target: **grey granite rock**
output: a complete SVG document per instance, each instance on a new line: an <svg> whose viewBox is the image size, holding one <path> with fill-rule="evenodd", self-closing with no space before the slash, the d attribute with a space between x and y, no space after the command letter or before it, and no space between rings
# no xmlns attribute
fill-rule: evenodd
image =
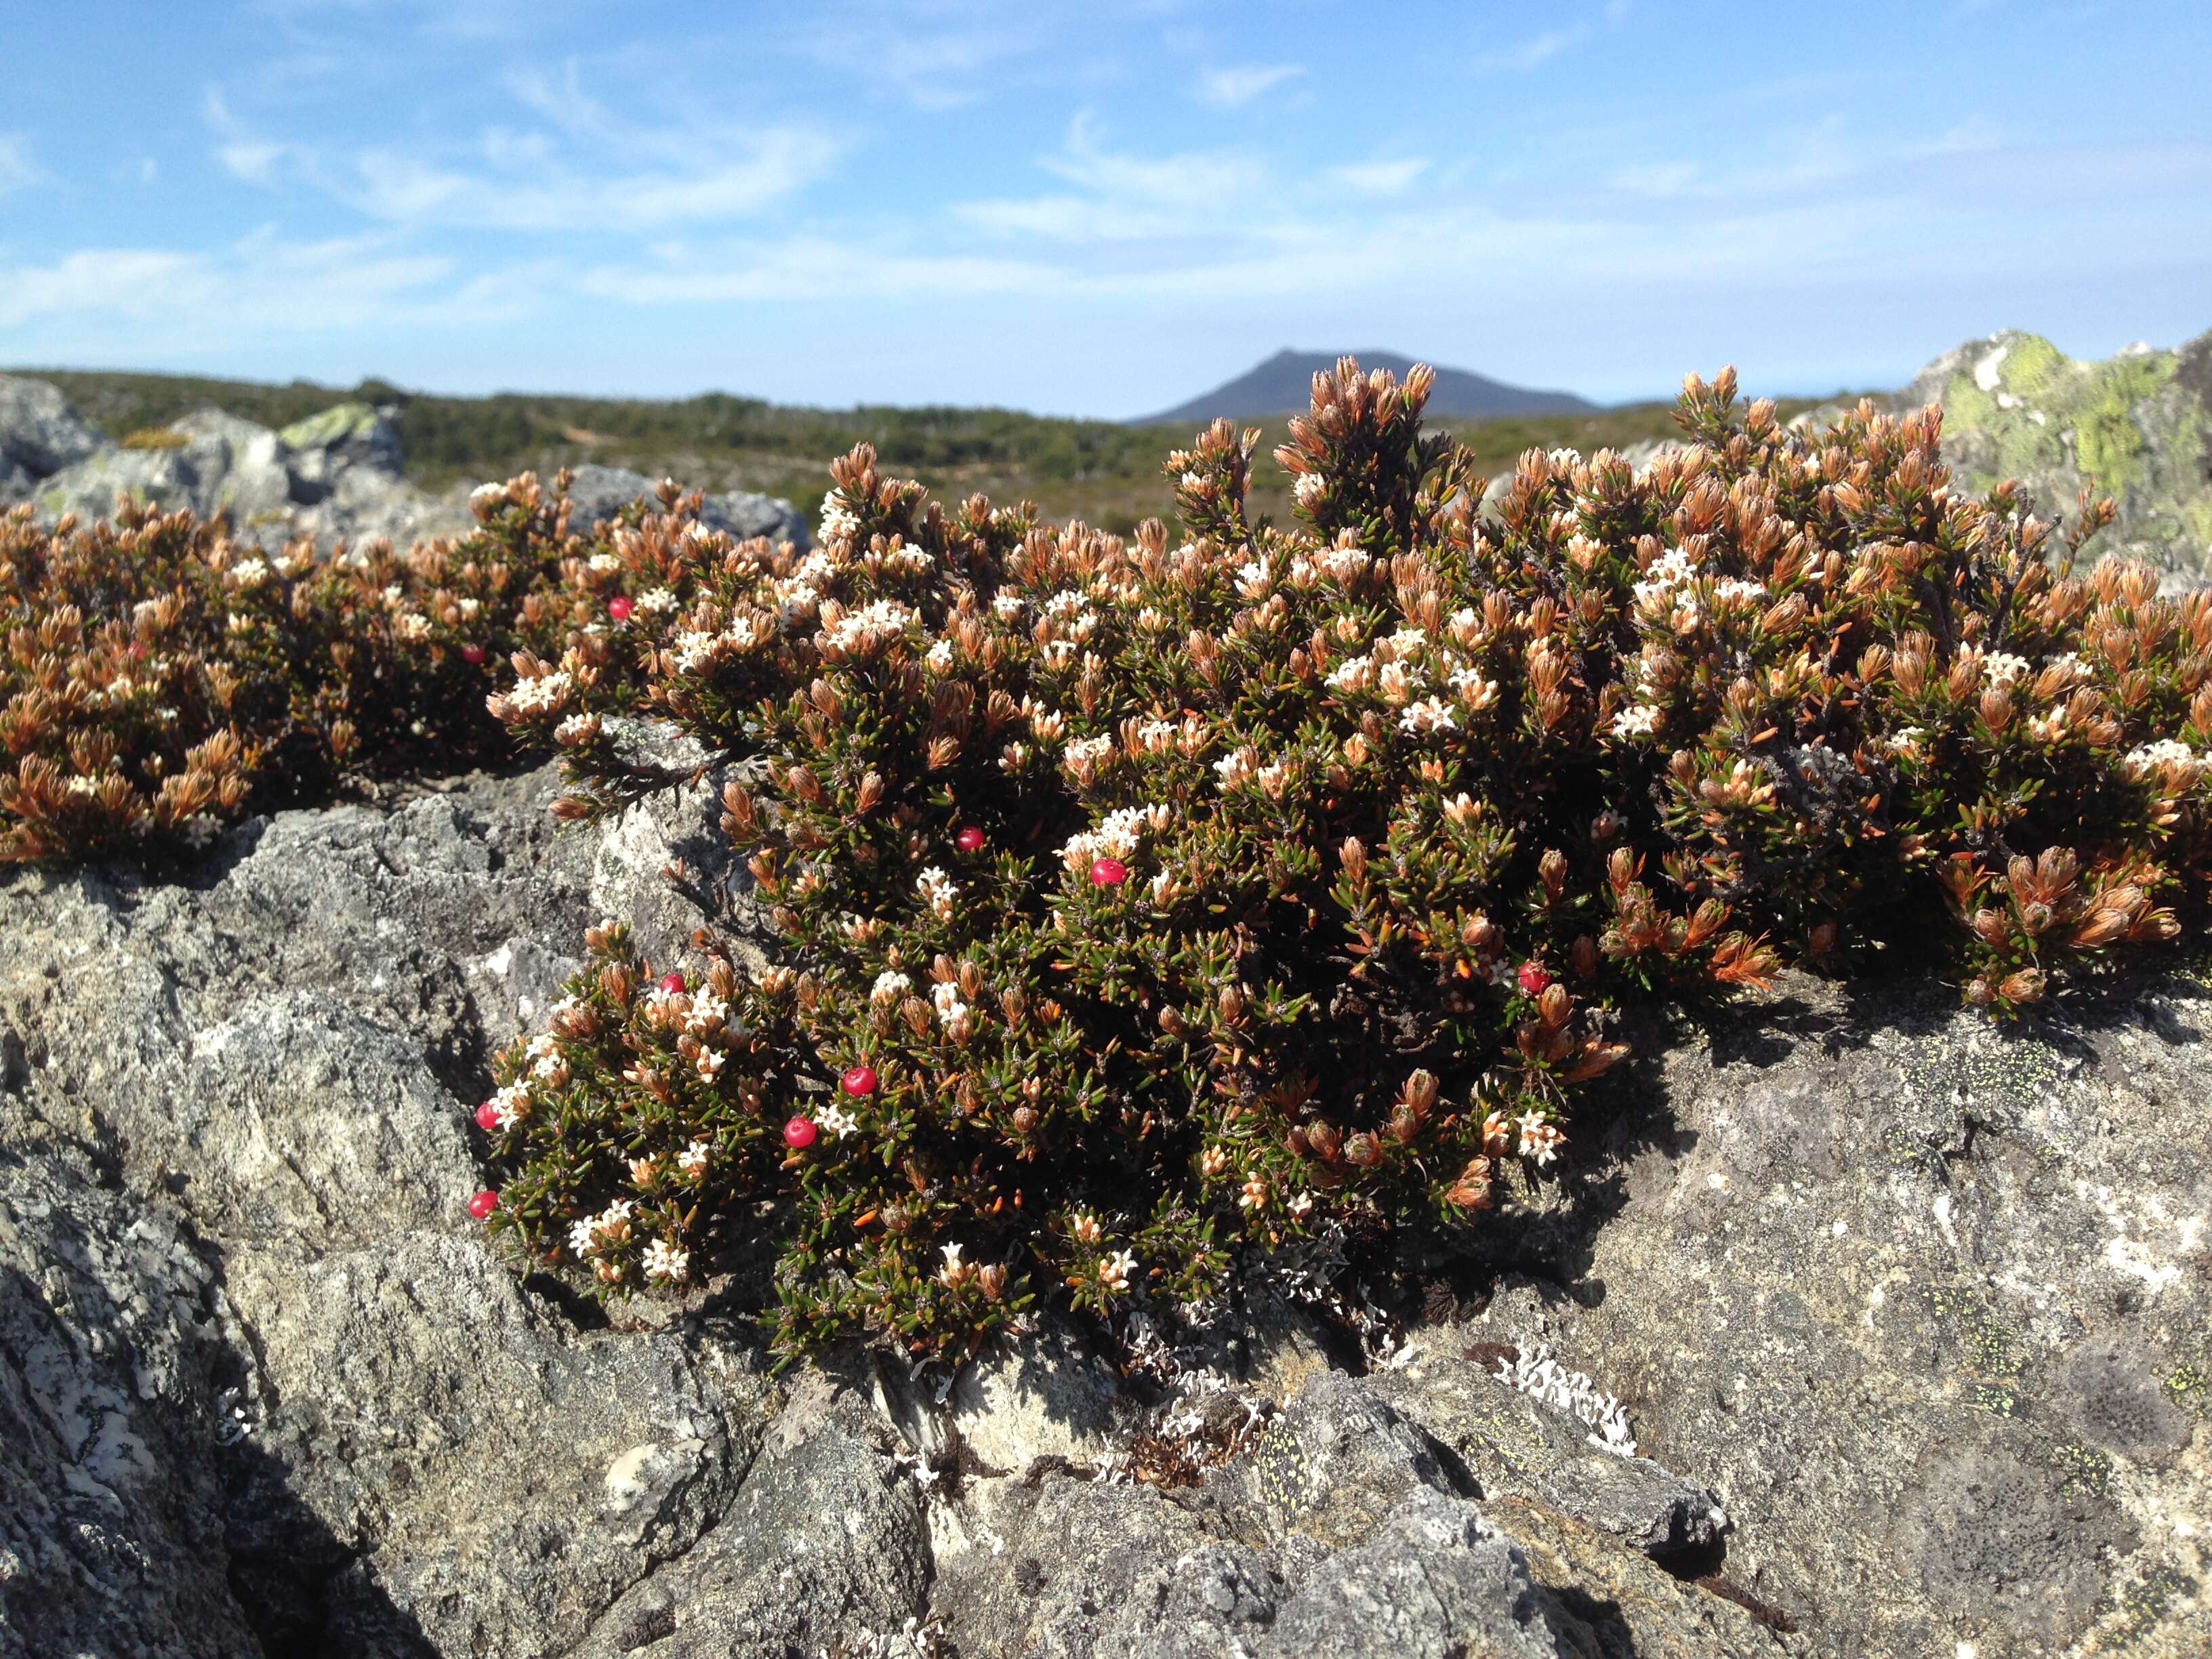
<svg viewBox="0 0 2212 1659"><path fill-rule="evenodd" d="M85 459L102 447L105 441L98 430L79 416L60 392L48 382L0 374L0 482L4 482L7 463L14 463L19 477L44 478Z"/></svg>
<svg viewBox="0 0 2212 1659"><path fill-rule="evenodd" d="M492 1047L535 1024L599 915L641 916L657 957L678 957L698 914L658 872L680 857L716 908L743 919L726 854L714 849L712 778L597 830L556 831L544 771L262 820L230 832L185 882L97 872L0 878L0 1476L29 1498L0 1505L0 1651L190 1655L1034 1654L1552 1653L1583 1656L2023 1655L2080 1649L2201 1655L2211 1507L2205 1038L2212 1003L2179 976L2076 1011L2073 1029L2008 1038L1954 1013L1942 988L1901 987L1861 1004L1808 982L1667 1048L1588 1116L1578 1163L1499 1222L1511 1267L1484 1316L1419 1329L1394 1367L1349 1376L1297 1321L1261 1306L1224 1322L1219 1368L1275 1408L1258 1448L1174 1492L1109 1478L1142 1402L1059 1329L960 1378L919 1376L842 1357L772 1377L749 1330L696 1302L597 1316L557 1286L496 1262L461 1207L477 1176L469 1115ZM1574 1417L1505 1388L1470 1347L1543 1342L1625 1401L1641 1459L1597 1450ZM685 770L682 751L641 728L635 743Z"/></svg>
<svg viewBox="0 0 2212 1659"><path fill-rule="evenodd" d="M738 491L705 496L700 518L710 527L738 538L766 537L776 541L788 541L803 550L811 544L806 526L789 501L759 494ZM568 498L575 504L573 522L579 530L602 523L639 499L657 503L658 481L634 471L588 463L574 469Z"/></svg>

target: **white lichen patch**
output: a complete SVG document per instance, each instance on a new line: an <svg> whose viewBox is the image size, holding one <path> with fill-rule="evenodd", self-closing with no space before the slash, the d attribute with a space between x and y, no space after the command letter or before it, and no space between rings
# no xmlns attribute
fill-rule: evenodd
<svg viewBox="0 0 2212 1659"><path fill-rule="evenodd" d="M1500 1379L1528 1396L1573 1415L1593 1431L1587 1437L1590 1445L1622 1457L1634 1457L1638 1449L1624 1408L1615 1395L1600 1390L1586 1373L1569 1370L1554 1359L1547 1346L1530 1346L1516 1341L1517 1357L1497 1373Z"/></svg>
<svg viewBox="0 0 2212 1659"><path fill-rule="evenodd" d="M2138 1201L2142 1216L2133 1224L2123 1215L2121 1204L2111 1188L2077 1180L2076 1195L2094 1204L2113 1231L2102 1252L2103 1261L2116 1273L2141 1280L2154 1297L2179 1281L2186 1267L2182 1258L2203 1253L2208 1222L2203 1213L2175 1217L2156 1194L2143 1194Z"/></svg>

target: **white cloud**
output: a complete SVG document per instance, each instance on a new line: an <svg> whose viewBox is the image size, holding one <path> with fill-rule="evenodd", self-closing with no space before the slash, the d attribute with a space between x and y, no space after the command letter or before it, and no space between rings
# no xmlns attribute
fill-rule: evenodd
<svg viewBox="0 0 2212 1659"><path fill-rule="evenodd" d="M1594 27L1586 21L1565 28L1544 32L1520 42L1475 54L1472 61L1474 68L1492 72L1523 73L1534 70L1561 54L1588 42L1595 33Z"/></svg>
<svg viewBox="0 0 2212 1659"><path fill-rule="evenodd" d="M1275 87L1306 73L1302 65L1280 64L1236 66L1203 72L1197 84L1197 94L1206 102L1221 108L1242 107Z"/></svg>
<svg viewBox="0 0 2212 1659"><path fill-rule="evenodd" d="M1328 176L1359 194L1386 198L1403 194L1431 164L1425 159L1410 158L1342 165L1329 169Z"/></svg>
<svg viewBox="0 0 2212 1659"><path fill-rule="evenodd" d="M33 159L27 137L19 134L0 134L0 198L38 184L52 182L52 176Z"/></svg>
<svg viewBox="0 0 2212 1659"><path fill-rule="evenodd" d="M843 149L842 142L812 126L753 123L740 125L676 110L654 125L627 121L587 94L573 60L556 76L536 70L507 76L505 88L524 107L556 126L556 133L491 124L476 137L411 149L386 143L340 155L257 134L232 112L218 91L204 100L204 117L219 137L216 158L233 177L265 187L301 182L375 220L395 227L479 228L540 232L635 232L690 224L712 225L757 216L827 174Z"/></svg>

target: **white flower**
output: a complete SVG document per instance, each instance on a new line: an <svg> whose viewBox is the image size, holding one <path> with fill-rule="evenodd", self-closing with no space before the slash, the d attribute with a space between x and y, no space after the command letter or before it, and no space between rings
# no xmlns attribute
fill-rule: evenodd
<svg viewBox="0 0 2212 1659"><path fill-rule="evenodd" d="M1101 1281L1105 1288L1116 1293L1124 1293L1128 1290L1131 1279L1136 1271L1138 1264L1133 1255L1126 1249L1111 1257L1102 1259L1099 1270Z"/></svg>
<svg viewBox="0 0 2212 1659"><path fill-rule="evenodd" d="M1293 486L1293 496L1297 504L1311 510L1326 494L1328 487L1326 479L1320 474L1309 472L1299 475Z"/></svg>
<svg viewBox="0 0 2212 1659"><path fill-rule="evenodd" d="M830 641L842 651L856 652L870 649L904 631L914 613L907 607L893 600L877 600L842 617L830 631Z"/></svg>
<svg viewBox="0 0 2212 1659"><path fill-rule="evenodd" d="M1887 740L1887 746L1892 752L1905 753L1914 751L1924 738L1925 734L1923 729L1916 726L1907 726L1891 734Z"/></svg>
<svg viewBox="0 0 2212 1659"><path fill-rule="evenodd" d="M2025 657L2002 652L1991 652L1984 658L1983 667L1985 678L1994 684L2007 684L2026 674L2031 665Z"/></svg>
<svg viewBox="0 0 2212 1659"><path fill-rule="evenodd" d="M1438 698L1431 697L1409 704L1401 713L1400 722L1401 728L1411 734L1456 728L1456 720L1452 708Z"/></svg>
<svg viewBox="0 0 2212 1659"><path fill-rule="evenodd" d="M954 647L950 641L941 639L932 645L925 655L925 664L930 671L939 675L946 675L952 672L955 660Z"/></svg>
<svg viewBox="0 0 2212 1659"><path fill-rule="evenodd" d="M916 889L939 921L949 921L952 915L953 902L959 893L958 887L941 867L932 866L924 869L916 878Z"/></svg>
<svg viewBox="0 0 2212 1659"><path fill-rule="evenodd" d="M657 586L640 596L635 601L636 608L650 613L661 613L676 610L679 602L676 594L666 586Z"/></svg>
<svg viewBox="0 0 2212 1659"><path fill-rule="evenodd" d="M471 491L467 500L472 509L487 509L506 500L507 494L507 485L500 483L488 483L478 486Z"/></svg>
<svg viewBox="0 0 2212 1659"><path fill-rule="evenodd" d="M970 1012L968 1005L961 1000L958 987L951 981L942 981L932 986L932 998L940 1023L949 1025Z"/></svg>
<svg viewBox="0 0 2212 1659"><path fill-rule="evenodd" d="M679 1168L685 1175L696 1178L703 1175L708 1164L711 1150L710 1144L703 1139L694 1139L678 1158L677 1161Z"/></svg>
<svg viewBox="0 0 2212 1659"><path fill-rule="evenodd" d="M702 1077L710 1081L716 1078L726 1063L726 1055L721 1049L714 1048L702 1048L696 1062L696 1068Z"/></svg>
<svg viewBox="0 0 2212 1659"><path fill-rule="evenodd" d="M532 1103L526 1082L519 1079L496 1091L490 1101L499 1128L504 1132L527 1116Z"/></svg>
<svg viewBox="0 0 2212 1659"><path fill-rule="evenodd" d="M506 696L508 705L518 712L527 714L553 712L565 704L571 689L571 678L565 671L554 670L537 677L520 679Z"/></svg>
<svg viewBox="0 0 2212 1659"><path fill-rule="evenodd" d="M1624 708L1613 717L1610 728L1615 736L1625 738L1649 737L1658 729L1663 712L1655 706L1635 702Z"/></svg>
<svg viewBox="0 0 2212 1659"><path fill-rule="evenodd" d="M1002 591L993 599L992 606L994 614L1002 618L1011 618L1020 615L1024 608L1024 601L1019 594Z"/></svg>
<svg viewBox="0 0 2212 1659"><path fill-rule="evenodd" d="M592 556L586 563L591 573L600 574L611 574L620 571L623 568L622 561L616 556L604 551Z"/></svg>
<svg viewBox="0 0 2212 1659"><path fill-rule="evenodd" d="M2190 766L2197 761L2198 757L2190 746L2175 739L2165 738L2139 746L2128 753L2123 761L2124 768L2132 775L2142 777L2165 768Z"/></svg>
<svg viewBox="0 0 2212 1659"><path fill-rule="evenodd" d="M681 1282L688 1273L689 1253L656 1239L647 1245L644 1256L644 1270L647 1277L669 1282Z"/></svg>
<svg viewBox="0 0 2212 1659"><path fill-rule="evenodd" d="M833 490L824 496L817 539L825 542L851 538L860 529L860 521L852 511L840 492Z"/></svg>
<svg viewBox="0 0 2212 1659"><path fill-rule="evenodd" d="M1327 684L1333 689L1342 691L1364 691L1374 684L1375 667L1370 656L1362 655L1347 659L1327 676Z"/></svg>
<svg viewBox="0 0 2212 1659"><path fill-rule="evenodd" d="M817 1125L839 1138L855 1132L859 1127L858 1120L835 1105L819 1107L813 1115Z"/></svg>
<svg viewBox="0 0 2212 1659"><path fill-rule="evenodd" d="M884 1005L898 1000L911 988L911 981L906 974L887 969L877 976L871 992L871 1001L878 1005Z"/></svg>
<svg viewBox="0 0 2212 1659"><path fill-rule="evenodd" d="M227 579L231 585L243 590L251 590L262 585L270 575L270 567L259 557L248 557L234 565L228 573Z"/></svg>
<svg viewBox="0 0 2212 1659"><path fill-rule="evenodd" d="M1196 489L1201 487L1205 481L1200 474L1194 471L1185 471L1181 474L1180 480L1181 486L1186 489Z"/></svg>
<svg viewBox="0 0 2212 1659"><path fill-rule="evenodd" d="M1547 1166L1553 1162L1565 1137L1558 1128L1540 1115L1529 1114L1518 1119L1519 1136L1518 1152L1521 1156L1530 1158L1540 1166Z"/></svg>

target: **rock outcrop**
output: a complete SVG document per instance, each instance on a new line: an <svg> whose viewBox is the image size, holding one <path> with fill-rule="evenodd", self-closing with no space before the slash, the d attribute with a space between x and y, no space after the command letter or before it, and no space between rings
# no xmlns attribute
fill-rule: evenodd
<svg viewBox="0 0 2212 1659"><path fill-rule="evenodd" d="M858 1350L775 1374L727 1297L599 1313L552 1280L515 1276L464 1214L477 1173L469 1117L492 1047L541 1019L592 919L629 915L666 956L692 921L658 872L678 856L714 891L711 781L601 831L556 830L542 770L255 821L228 834L191 879L17 872L0 886L0 1654L751 1656L1488 1654L1593 1656L2201 1654L2212 1645L2212 997L2185 975L2137 981L2035 1033L2000 1036L1930 985L1857 1001L1807 981L1672 1042L1585 1115L1580 1158L1498 1218L1489 1289L1356 1374L1348 1345L1287 1306L1254 1301L1180 1382L1117 1376L1064 1326L956 1377L919 1376ZM1213 1449L1168 1489L1127 1478L1164 1444Z"/></svg>
<svg viewBox="0 0 2212 1659"><path fill-rule="evenodd" d="M472 526L467 483L431 495L404 477L402 442L391 410L345 402L276 432L212 408L179 419L152 447L112 445L76 416L56 388L41 381L0 375L0 507L27 501L49 521L70 513L86 521L112 516L119 497L228 517L235 532L273 547L302 536L325 544L381 537L403 548L416 541L464 533ZM702 515L711 526L740 536L763 535L807 545L806 526L789 501L739 490L708 497ZM579 526L595 525L656 488L641 474L589 465L575 470Z"/></svg>
<svg viewBox="0 0 2212 1659"><path fill-rule="evenodd" d="M1966 488L1981 491L2003 477L2022 481L2046 519L2075 514L2079 491L2087 484L2118 501L2118 517L2094 545L2098 551L2142 558L2169 574L2179 586L2212 580L2212 332L2171 351L2136 346L2102 362L2071 359L2039 335L2007 331L1960 346L1930 363L1893 402L1901 408L1938 403L1945 410L1944 451Z"/></svg>

